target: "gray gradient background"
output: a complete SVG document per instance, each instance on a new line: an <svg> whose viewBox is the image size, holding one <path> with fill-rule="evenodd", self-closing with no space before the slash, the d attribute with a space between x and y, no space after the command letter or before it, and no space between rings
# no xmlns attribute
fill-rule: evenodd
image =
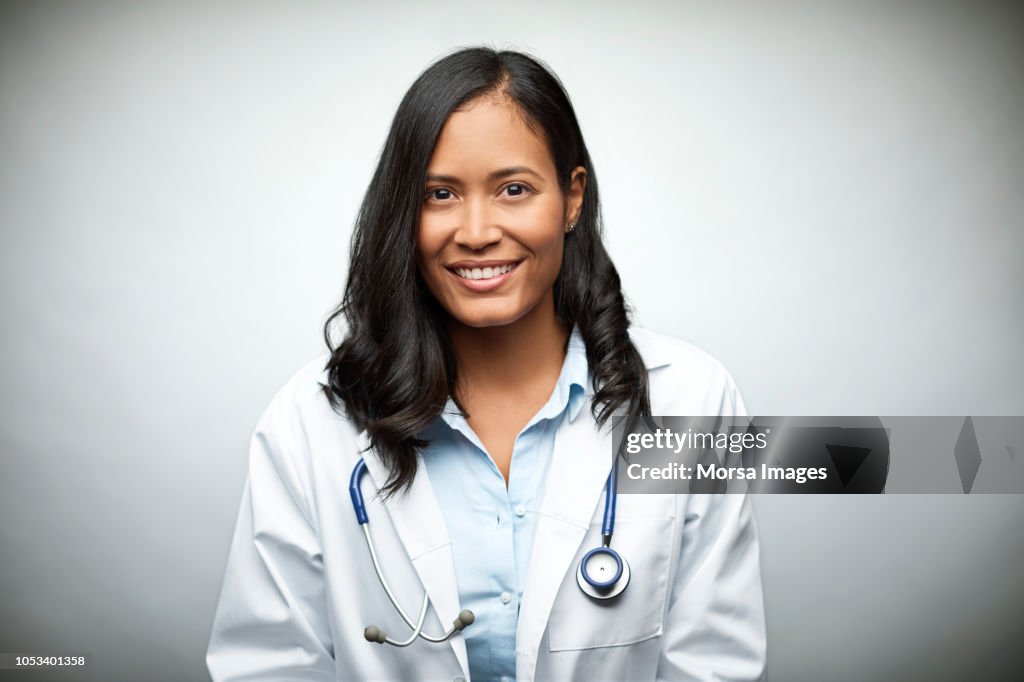
<svg viewBox="0 0 1024 682"><path fill-rule="evenodd" d="M342 288L351 224L399 98L425 64L452 47L481 42L533 51L554 66L572 95L601 181L609 247L641 325L692 340L724 361L756 414L1024 414L1024 182L1024 10L1007 2L804 2L630 3L500 3L208 3L0 3L0 207L4 373L0 388L0 651L91 651L96 680L198 680L242 489L250 431L275 389L321 349L320 324ZM771 677L776 680L996 679L1024 672L1020 647L1024 606L1024 500L1021 496L761 497L754 501L762 534Z"/></svg>

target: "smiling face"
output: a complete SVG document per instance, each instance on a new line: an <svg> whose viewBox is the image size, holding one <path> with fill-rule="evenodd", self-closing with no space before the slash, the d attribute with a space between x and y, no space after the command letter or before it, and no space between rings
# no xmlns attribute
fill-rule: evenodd
<svg viewBox="0 0 1024 682"><path fill-rule="evenodd" d="M452 113L446 121L429 162L417 237L417 266L429 290L454 321L470 327L486 327L512 324L530 314L554 315L553 285L560 271L567 223L577 221L587 174L581 166L573 170L568 196L559 188L554 161L545 141L526 126L510 100L483 97Z"/></svg>

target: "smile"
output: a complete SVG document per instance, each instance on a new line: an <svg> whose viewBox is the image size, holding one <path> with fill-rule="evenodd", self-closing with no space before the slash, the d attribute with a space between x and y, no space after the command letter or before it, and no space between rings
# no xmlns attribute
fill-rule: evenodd
<svg viewBox="0 0 1024 682"><path fill-rule="evenodd" d="M497 266L477 267L455 267L451 268L459 277L472 280L483 280L492 279L500 276L512 271L518 265L518 261Z"/></svg>
<svg viewBox="0 0 1024 682"><path fill-rule="evenodd" d="M467 261L456 262L445 266L451 276L461 287L463 291L479 294L493 292L503 289L505 283L514 275L522 261L497 260L483 261Z"/></svg>

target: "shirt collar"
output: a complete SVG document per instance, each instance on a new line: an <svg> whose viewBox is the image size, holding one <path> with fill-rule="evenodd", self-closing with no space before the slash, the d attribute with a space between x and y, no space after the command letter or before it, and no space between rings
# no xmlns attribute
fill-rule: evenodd
<svg viewBox="0 0 1024 682"><path fill-rule="evenodd" d="M589 384L589 368L586 351L586 347L578 327L575 324L568 343L566 357L557 387L562 387L563 381L569 385L568 410L570 421L575 421L578 414L586 402L587 392Z"/></svg>
<svg viewBox="0 0 1024 682"><path fill-rule="evenodd" d="M586 352L586 347L577 325L574 325L567 344L566 353L562 368L551 397L525 428L528 428L540 420L554 417L567 409L569 421L575 421L586 400L589 383L589 368ZM462 431L466 423L453 399L449 397L441 416L450 427Z"/></svg>

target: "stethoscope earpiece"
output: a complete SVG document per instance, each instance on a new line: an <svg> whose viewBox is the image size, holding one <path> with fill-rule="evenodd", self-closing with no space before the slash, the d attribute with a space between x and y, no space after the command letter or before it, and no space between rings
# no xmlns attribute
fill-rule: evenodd
<svg viewBox="0 0 1024 682"><path fill-rule="evenodd" d="M453 627L458 631L459 631L472 624L475 620L475 615L471 610L465 609L458 614L456 619L453 623Z"/></svg>
<svg viewBox="0 0 1024 682"><path fill-rule="evenodd" d="M377 643L385 643L387 639L387 635L376 626L370 626L364 629L364 637L368 642Z"/></svg>

